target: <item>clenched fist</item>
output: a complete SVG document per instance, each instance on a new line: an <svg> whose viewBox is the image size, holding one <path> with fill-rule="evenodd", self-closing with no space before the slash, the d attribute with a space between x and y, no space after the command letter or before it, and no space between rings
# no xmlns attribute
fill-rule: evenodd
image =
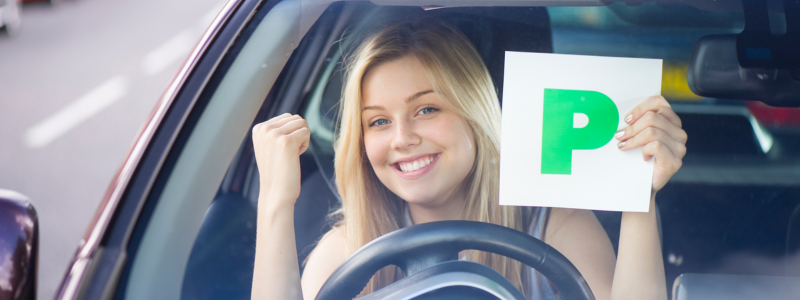
<svg viewBox="0 0 800 300"><path fill-rule="evenodd" d="M304 119L297 115L291 115L287 113L273 118L265 122L255 125L252 130L252 135L256 160L260 176L260 194L259 199L267 199L267 206L272 207L286 205L294 205L300 193L300 182L301 178L299 156L307 150L309 144L310 132Z"/></svg>

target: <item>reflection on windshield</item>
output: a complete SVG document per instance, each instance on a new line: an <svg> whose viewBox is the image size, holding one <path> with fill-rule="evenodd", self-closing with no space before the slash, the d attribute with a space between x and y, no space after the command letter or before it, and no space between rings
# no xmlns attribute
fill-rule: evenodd
<svg viewBox="0 0 800 300"><path fill-rule="evenodd" d="M566 53L636 57L656 57L665 59L662 92L673 104L673 108L679 112L689 137L684 165L661 194L660 203L664 239L663 243L668 282L675 280L679 275L691 273L785 276L798 276L800 268L800 171L800 132L798 108L772 108L760 103L695 96L687 87L686 70L693 47L699 37L714 34L734 34L742 31L744 23L741 13L702 11L685 6L665 6L647 3L639 7L614 4L607 7L589 7L581 8L559 7L548 8L552 20L554 52ZM784 20L780 18L770 18L773 32L781 32Z"/></svg>
<svg viewBox="0 0 800 300"><path fill-rule="evenodd" d="M308 121L312 151L300 157L304 174L296 219L303 224L296 227L298 256L302 262L314 248L321 234L330 228L324 216L341 205L331 184L335 169L333 141L337 122L336 114L346 80L343 70L346 63L342 52L350 38L349 33L360 33L388 22L422 14L450 21L466 35L481 56L499 94L503 91L502 56L506 50L606 56L655 58L664 59L662 93L679 117L688 136L683 166L658 194L660 233L667 286L671 288L682 275L700 275L707 282L699 288L711 290L718 274L746 277L757 275L782 277L799 276L800 264L800 128L793 118L784 115L796 116L797 108L775 110L761 106L758 102L696 96L688 86L687 71L695 43L702 37L714 34L736 34L744 28L742 13L733 12L704 11L687 6L646 3L638 7L618 3L603 7L553 7L546 10L534 10L536 19L550 22L533 22L533 17L510 21L490 8L444 8L422 12L418 7L383 7L362 3L341 4L324 15L342 20L338 30L313 28L310 34L320 34L333 43L326 44L325 60L314 57L302 57L302 51L294 52L298 60L314 64L319 72L304 80L309 90L303 99L301 116ZM610 239L615 254L619 251L621 213L594 212ZM247 201L258 203L259 173L251 171ZM400 172L418 168L412 165L398 167ZM209 238L203 238L203 247L210 247ZM684 284L697 284L688 278ZM221 195L216 201L227 199Z"/></svg>

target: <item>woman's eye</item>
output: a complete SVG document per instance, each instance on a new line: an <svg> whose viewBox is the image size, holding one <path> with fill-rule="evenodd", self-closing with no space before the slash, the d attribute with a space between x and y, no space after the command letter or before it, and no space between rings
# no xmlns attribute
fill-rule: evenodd
<svg viewBox="0 0 800 300"><path fill-rule="evenodd" d="M374 120L371 124L370 122L370 127L373 126L378 126L385 125L389 123L389 121L385 119L380 119L375 121Z"/></svg>
<svg viewBox="0 0 800 300"><path fill-rule="evenodd" d="M419 111L419 114L428 114L436 111L438 109L436 109L432 107L426 107Z"/></svg>

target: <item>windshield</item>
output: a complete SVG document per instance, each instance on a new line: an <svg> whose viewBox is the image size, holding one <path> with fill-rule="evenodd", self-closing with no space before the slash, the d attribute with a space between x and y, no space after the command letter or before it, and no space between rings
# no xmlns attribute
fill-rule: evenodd
<svg viewBox="0 0 800 300"><path fill-rule="evenodd" d="M800 119L797 89L788 97L793 105L774 107L741 95L752 91L710 90L706 79L722 78L698 65L698 42L709 36L734 37L745 29L745 15L727 5L718 9L677 4L643 3L635 6L617 2L606 6L513 7L380 6L369 2L334 2L309 29L295 49L270 95L281 105L306 120L310 134L309 150L300 155L301 189L294 210L295 240L300 273L323 235L342 219L334 212L343 206L337 189L334 141L342 119L338 114L346 79L347 57L367 34L389 24L421 18L440 20L462 33L471 42L485 66L500 105L503 101L505 51L662 59L661 93L679 119L687 137L681 168L657 192L653 213L657 214L657 233L664 268L663 287L672 299L692 299L709 295L717 297L779 297L797 292L796 276L800 276ZM191 250L181 286L181 298L238 296L248 298L252 287L261 178L254 151L240 150L208 209ZM625 232L622 212L594 211L590 214L596 219L610 245L609 253L621 260L621 236ZM770 28L779 33L786 30L786 20L771 18ZM551 289L554 296L560 293L545 280L543 285L532 284L534 289ZM741 82L723 82L719 85L744 85L749 72L743 69ZM273 116L261 113L252 124L264 122ZM547 242L546 236L532 229L528 233ZM240 148L253 148L249 134ZM760 95L772 88L766 85L758 87ZM364 137L375 134L364 128ZM799 83L788 76L790 85ZM782 15L776 9L770 15ZM397 171L409 171L402 165Z"/></svg>
<svg viewBox="0 0 800 300"><path fill-rule="evenodd" d="M775 115L765 116L758 113L760 109L796 113L797 108L773 108L758 102L698 96L688 87L687 74L694 46L701 37L714 34L733 34L741 32L744 22L742 13L702 11L685 6L666 6L647 4L637 7L616 4L606 7L576 8L549 8L552 26L554 51L558 53L660 58L664 59L662 92L682 119L688 138L683 166L659 195L658 203L663 233L663 252L668 284L677 288L679 276L687 274L693 279L737 283L750 287L762 284L762 278L753 275L780 276L797 276L798 250L797 224L800 210L798 187L798 127L792 122L778 122ZM708 289L708 295L736 295L701 284L694 288ZM741 299L762 296L750 294ZM780 29L781 23L772 26Z"/></svg>

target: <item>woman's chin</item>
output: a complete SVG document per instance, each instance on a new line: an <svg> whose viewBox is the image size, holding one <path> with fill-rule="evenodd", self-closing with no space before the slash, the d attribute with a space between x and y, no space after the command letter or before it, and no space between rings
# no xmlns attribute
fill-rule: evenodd
<svg viewBox="0 0 800 300"><path fill-rule="evenodd" d="M404 197L400 197L409 204L414 205L425 206L432 205L436 202L432 199L416 197Z"/></svg>
<svg viewBox="0 0 800 300"><path fill-rule="evenodd" d="M443 205L447 200L447 195L441 195L431 194L429 191L409 192L404 193L401 195L397 195L411 205L415 205L425 207L433 207Z"/></svg>

